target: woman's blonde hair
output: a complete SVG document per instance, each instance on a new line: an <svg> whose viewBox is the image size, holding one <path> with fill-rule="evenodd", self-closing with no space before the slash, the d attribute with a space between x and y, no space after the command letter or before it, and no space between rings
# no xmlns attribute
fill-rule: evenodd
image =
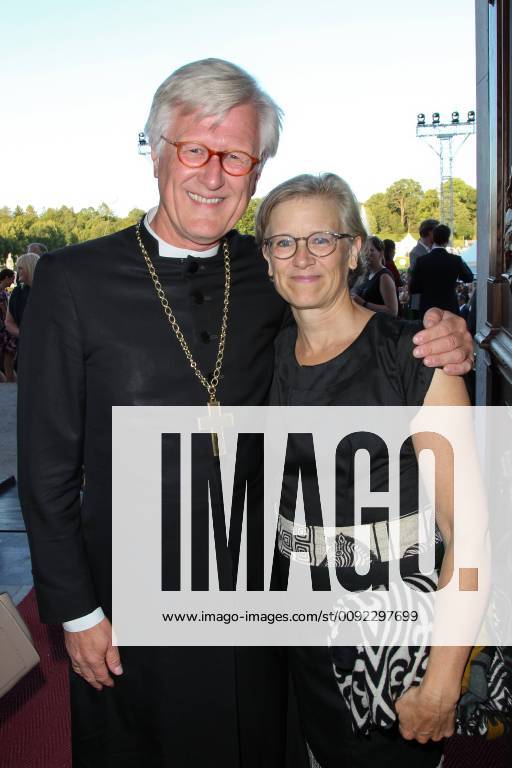
<svg viewBox="0 0 512 768"><path fill-rule="evenodd" d="M16 263L16 270L19 266L23 266L27 272L28 280L23 282L28 285L31 285L33 280L34 274L35 269L40 257L37 253L29 252L19 256Z"/></svg>

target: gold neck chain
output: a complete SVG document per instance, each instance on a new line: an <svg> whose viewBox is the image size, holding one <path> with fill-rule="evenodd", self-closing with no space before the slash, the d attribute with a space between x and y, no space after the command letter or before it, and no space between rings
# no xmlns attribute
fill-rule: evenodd
<svg viewBox="0 0 512 768"><path fill-rule="evenodd" d="M224 259L225 281L223 311L219 339L219 343L215 367L210 381L203 375L194 359L165 294L151 259L142 241L140 230L141 223L139 221L136 227L136 237L158 297L168 321L194 373L208 393L210 404L218 404L216 397L216 391L218 386L223 360L226 339L231 279L229 246L224 238L222 242Z"/></svg>

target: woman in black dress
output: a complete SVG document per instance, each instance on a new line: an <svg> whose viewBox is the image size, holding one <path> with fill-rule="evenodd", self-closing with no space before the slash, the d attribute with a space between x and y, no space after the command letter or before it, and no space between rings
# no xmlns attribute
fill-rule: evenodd
<svg viewBox="0 0 512 768"><path fill-rule="evenodd" d="M9 333L16 339L19 337L22 320L26 305L28 300L36 266L40 256L36 253L28 252L18 257L17 265L18 278L16 287L12 291L5 320L5 325Z"/></svg>
<svg viewBox="0 0 512 768"><path fill-rule="evenodd" d="M383 247L383 254L384 266L391 272L397 290L403 286L403 281L397 268L394 260L396 251L396 242L390 239L385 239L382 241Z"/></svg>
<svg viewBox="0 0 512 768"><path fill-rule="evenodd" d="M377 236L370 236L366 240L362 254L366 267L366 273L364 279L357 288L352 298L357 303L373 311L384 312L394 316L398 315L398 300L394 277L390 270L385 266L384 255L384 244Z"/></svg>
<svg viewBox="0 0 512 768"><path fill-rule="evenodd" d="M429 369L411 355L412 339L419 326L364 307L352 299L348 286L349 272L358 268L359 252L366 238L357 203L347 183L331 173L318 177L303 175L281 184L264 199L257 216L256 234L277 292L290 304L296 324L283 329L276 343L276 363L270 403L277 405L375 405L468 404L464 383L459 377L449 377L440 370ZM465 647L432 648L422 684L411 688L395 703L400 727L373 731L369 737L354 735L348 709L338 687L335 673L336 659L328 648L290 648L291 663L303 728L310 751L311 765L323 768L405 766L435 768L442 752L442 739L453 734L455 709L469 649ZM439 585L449 581L453 555L453 511L448 500L436 496L436 521L442 541ZM407 504L414 505L414 487L417 483L417 463L414 451L425 447L416 439L400 469L406 479ZM417 556L402 555L405 574L418 571ZM371 557L370 578L376 588L383 570ZM285 573L290 552L279 544L281 570ZM336 507L336 529L352 523L343 519L344 510ZM287 510L285 504L282 522L285 527ZM312 571L321 571L325 561ZM336 471L349 472L337 465Z"/></svg>

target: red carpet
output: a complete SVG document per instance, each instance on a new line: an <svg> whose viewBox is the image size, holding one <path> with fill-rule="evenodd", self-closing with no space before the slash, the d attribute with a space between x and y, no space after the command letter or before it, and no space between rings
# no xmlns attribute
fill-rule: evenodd
<svg viewBox="0 0 512 768"><path fill-rule="evenodd" d="M445 761L442 768L512 768L512 745L510 737L505 737L489 742L478 737L456 737L450 739L445 750Z"/></svg>
<svg viewBox="0 0 512 768"><path fill-rule="evenodd" d="M40 624L38 615L34 591L33 589L18 607L28 625L41 658L41 665L34 670L0 701L0 768L71 768L70 733L66 652L64 646L60 627ZM512 768L512 746L510 737L491 742L478 738L454 737L447 745L444 768Z"/></svg>
<svg viewBox="0 0 512 768"><path fill-rule="evenodd" d="M71 768L71 762L67 667L66 655L60 627L40 624L38 615L34 591L32 590L18 607L31 632L42 663L17 684L0 702L0 768Z"/></svg>

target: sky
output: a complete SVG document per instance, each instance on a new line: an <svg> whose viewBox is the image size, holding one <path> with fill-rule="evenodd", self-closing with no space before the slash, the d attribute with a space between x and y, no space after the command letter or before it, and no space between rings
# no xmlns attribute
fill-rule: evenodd
<svg viewBox="0 0 512 768"><path fill-rule="evenodd" d="M26 0L2 4L0 68L0 206L33 205L37 210L66 204L78 209L106 202L118 215L125 215L132 207L150 208L158 199L150 158L137 153L137 135L142 131L155 89L172 71L188 62L211 56L231 60L249 71L284 110L284 127L278 154L265 165L256 194L261 197L279 182L299 173L332 171L346 178L361 202L403 176L418 180L425 190L439 185L439 159L430 147L415 135L417 113L438 111L447 120L455 109L465 116L475 105L475 57L474 0L392 0L386 3L381 0L262 0L241 5L239 1L177 0L72 0ZM453 174L476 186L476 140L472 136L457 154Z"/></svg>

